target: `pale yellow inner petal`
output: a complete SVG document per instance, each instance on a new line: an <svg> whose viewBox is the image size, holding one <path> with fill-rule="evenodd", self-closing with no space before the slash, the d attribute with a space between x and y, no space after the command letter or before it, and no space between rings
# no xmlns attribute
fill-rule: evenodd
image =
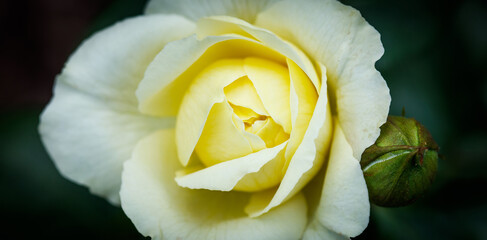
<svg viewBox="0 0 487 240"><path fill-rule="evenodd" d="M262 102L251 81L245 76L235 81L229 85L224 88L224 92L226 97L227 97L228 101L234 105L240 106L251 109L255 112L262 115L268 115L268 114L262 103Z"/></svg>
<svg viewBox="0 0 487 240"><path fill-rule="evenodd" d="M264 127L269 120L266 118L264 119L255 119L255 121L251 121L251 122L247 124L246 129L246 131L256 134L257 133Z"/></svg>
<svg viewBox="0 0 487 240"><path fill-rule="evenodd" d="M269 115L265 114L259 114L254 111L251 109L245 107L237 106L239 105L234 105L230 103L230 104L234 110L234 112L237 116L240 119L244 121L246 125L245 127L248 127L248 124L252 124L256 122L256 121L260 121L265 120L265 118Z"/></svg>
<svg viewBox="0 0 487 240"><path fill-rule="evenodd" d="M255 133L263 139L266 144L267 147L273 147L280 144L288 139L289 139L289 134L285 133L282 127L276 123L275 122L272 118L268 118L264 121L259 121L259 123L263 124L263 126L259 126L259 130Z"/></svg>
<svg viewBox="0 0 487 240"><path fill-rule="evenodd" d="M252 147L246 138L242 135L242 131L235 125L232 119L234 114L230 105L226 102L214 104L206 121L203 131L197 144L195 150L201 160L206 166L210 166L232 159L244 156L253 152Z"/></svg>
<svg viewBox="0 0 487 240"><path fill-rule="evenodd" d="M318 97L318 96L311 82L304 72L291 60L287 59L287 60L291 82L291 96L295 96L295 98L291 98L291 111L296 114L293 124L293 130L290 136L290 140L285 155L287 162L286 167L282 170L285 171L291 158L300 144L305 134L314 111Z"/></svg>
<svg viewBox="0 0 487 240"><path fill-rule="evenodd" d="M233 189L239 191L252 192L256 192L275 187L281 182L283 175L281 171L280 171L285 163L284 158L284 150L282 150L273 159L265 164L258 172L254 172L246 174L237 184ZM287 143L284 142L274 147L277 148L282 145ZM273 149L272 147L267 149Z"/></svg>
<svg viewBox="0 0 487 240"><path fill-rule="evenodd" d="M235 110L234 108L234 113L232 117L233 122L237 127L241 133L247 140L251 146L253 152L256 152L265 148L266 148L266 145L264 141L258 136L253 133L247 131L246 128L247 125L245 121L243 121L236 113L235 115Z"/></svg>
<svg viewBox="0 0 487 240"><path fill-rule="evenodd" d="M227 161L207 167L203 167L194 171L178 171L175 179L179 186L194 189L203 189L225 191L235 190L244 191L257 191L277 185L280 181L282 177L279 170L280 169L277 165L281 164L286 144L285 142L273 148L269 148L238 158Z"/></svg>
<svg viewBox="0 0 487 240"><path fill-rule="evenodd" d="M248 77L252 82L264 106L269 114L274 120L277 123L282 126L285 132L289 134L292 128L289 100L289 92L290 82L287 68L281 65L271 61L259 58L255 58L249 57L244 60L244 68Z"/></svg>
<svg viewBox="0 0 487 240"><path fill-rule="evenodd" d="M178 157L183 166L187 165L191 155L202 133L205 122L209 116L210 110L215 103L225 101L225 96L223 92L223 88L238 78L245 76L242 65L243 61L240 59L226 59L215 62L206 68L194 79L192 84L188 90L187 90L180 108L176 122L176 140L178 151ZM229 116L231 122L231 113Z"/></svg>

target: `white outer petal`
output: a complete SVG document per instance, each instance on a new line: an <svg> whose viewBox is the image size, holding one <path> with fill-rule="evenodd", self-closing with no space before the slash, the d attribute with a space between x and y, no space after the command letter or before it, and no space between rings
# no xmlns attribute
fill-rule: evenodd
<svg viewBox="0 0 487 240"><path fill-rule="evenodd" d="M203 190L192 190L179 187L174 180L174 174L180 166L175 149L174 136L174 130L161 130L141 140L136 147L130 160L125 162L122 178L121 198L123 209L141 233L154 239L280 239L296 239L300 238L305 228L307 207L306 202L302 194L298 194L287 202L258 218L250 218L243 212L243 208L248 200L248 194L237 192L223 192Z"/></svg>
<svg viewBox="0 0 487 240"><path fill-rule="evenodd" d="M370 207L366 183L359 162L353 157L353 153L350 145L347 141L341 127L336 123L334 128L335 132L325 176L320 202L316 211L316 218L327 228L342 235L354 237L360 234L366 228L369 221Z"/></svg>
<svg viewBox="0 0 487 240"><path fill-rule="evenodd" d="M324 226L316 219L312 219L308 225L303 235L303 240L344 240L349 239L351 238L336 233L328 229Z"/></svg>
<svg viewBox="0 0 487 240"><path fill-rule="evenodd" d="M80 91L104 101L111 106L128 111L138 112L135 91L143 77L145 70L167 43L189 36L194 31L195 25L188 20L180 16L170 15L153 15L131 18L120 22L95 34L83 42L79 48L69 58L61 74L65 83Z"/></svg>
<svg viewBox="0 0 487 240"><path fill-rule="evenodd" d="M42 114L39 129L43 142L61 173L68 178L80 184L88 186L93 193L106 197L113 203L118 204L122 165L125 160L129 159L132 150L139 139L156 129L165 128L174 124L174 119L165 119L148 117L138 114L135 90L148 64L167 42L186 36L193 31L194 25L183 17L156 15L133 18L123 21L96 34L84 42L70 58L55 84L53 98Z"/></svg>
<svg viewBox="0 0 487 240"><path fill-rule="evenodd" d="M231 16L243 19L250 22L254 21L257 14L273 3L279 0L197 0L199 1L191 0L151 0L147 5L145 11L146 14L156 14L160 13L169 14L179 14L193 20L197 20L204 17L218 15L222 15Z"/></svg>

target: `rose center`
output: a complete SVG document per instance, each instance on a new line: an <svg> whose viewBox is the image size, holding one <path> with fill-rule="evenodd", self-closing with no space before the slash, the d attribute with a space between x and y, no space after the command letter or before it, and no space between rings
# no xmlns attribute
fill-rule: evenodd
<svg viewBox="0 0 487 240"><path fill-rule="evenodd" d="M291 119L289 103L289 71L285 66L265 59L248 57L241 59L223 59L215 62L206 67L193 81L191 86L188 90L179 112L200 112L209 109L204 126L192 125L196 129L202 127L202 132L194 149L196 154L204 165L209 166L245 156L265 149L274 147L288 140L291 132ZM195 120L188 118L177 120L195 124ZM184 134L183 130L176 134ZM219 87L220 91L213 91Z"/></svg>
<svg viewBox="0 0 487 240"><path fill-rule="evenodd" d="M276 146L285 141L289 138L288 134L284 132L283 128L278 124L269 116L265 114L259 114L249 108L239 106L231 104L234 113L238 118L234 123L240 126L243 121L244 129L247 133L255 135L259 137L264 141L266 147L268 148Z"/></svg>

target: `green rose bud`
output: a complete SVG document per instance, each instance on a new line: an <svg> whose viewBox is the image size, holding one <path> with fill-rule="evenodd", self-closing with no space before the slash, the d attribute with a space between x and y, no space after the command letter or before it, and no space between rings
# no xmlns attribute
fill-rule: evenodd
<svg viewBox="0 0 487 240"><path fill-rule="evenodd" d="M394 116L389 116L387 122L381 126L381 134L375 143L363 152L362 156L361 165L367 185L371 202L379 206L392 207L404 206L413 202L424 193L429 188L433 181L437 170L438 146L427 129L414 119Z"/></svg>

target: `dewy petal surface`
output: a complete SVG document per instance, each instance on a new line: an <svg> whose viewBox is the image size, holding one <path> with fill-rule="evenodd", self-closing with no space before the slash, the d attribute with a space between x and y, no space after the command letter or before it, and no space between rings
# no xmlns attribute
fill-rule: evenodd
<svg viewBox="0 0 487 240"><path fill-rule="evenodd" d="M331 96L330 101L335 115L337 115L345 135L353 150L355 159L359 159L364 149L374 143L380 132L379 127L386 121L390 100L389 90L384 80L374 66L375 62L381 57L384 51L380 39L379 33L364 20L358 11L333 0L326 0L318 1L310 0L308 1L282 1L274 4L259 15L256 21L256 25L272 31L281 37L295 44L313 59L324 64L327 69Z"/></svg>
<svg viewBox="0 0 487 240"><path fill-rule="evenodd" d="M134 92L144 73L145 68L166 43L189 35L194 29L194 24L179 16L157 16L153 15L128 19L97 33L84 42L70 58L62 72L57 79L54 91L54 97L42 114L39 129L42 140L57 167L64 176L80 184L88 186L93 193L106 197L113 203L118 203L122 165L124 161L130 158L131 151L139 139L157 129L174 126L174 119L164 119L141 116L137 110L137 101Z"/></svg>
<svg viewBox="0 0 487 240"><path fill-rule="evenodd" d="M126 213L141 233L154 239L277 239L300 239L307 221L306 215L307 207L304 197L300 194L266 214L257 218L249 218L242 210L248 200L248 194L239 192L221 192L202 190L193 190L179 187L174 180L174 174L180 167L177 157L173 130L162 130L147 137L138 143L134 151L131 159L124 164L121 193L122 207Z"/></svg>
<svg viewBox="0 0 487 240"><path fill-rule="evenodd" d="M169 14L177 14L182 15L192 20L197 20L200 18L209 16L222 15L237 17L252 23L258 13L277 0L201 0L197 1L193 0L151 0L146 7L145 13L150 14L156 14L160 13Z"/></svg>

